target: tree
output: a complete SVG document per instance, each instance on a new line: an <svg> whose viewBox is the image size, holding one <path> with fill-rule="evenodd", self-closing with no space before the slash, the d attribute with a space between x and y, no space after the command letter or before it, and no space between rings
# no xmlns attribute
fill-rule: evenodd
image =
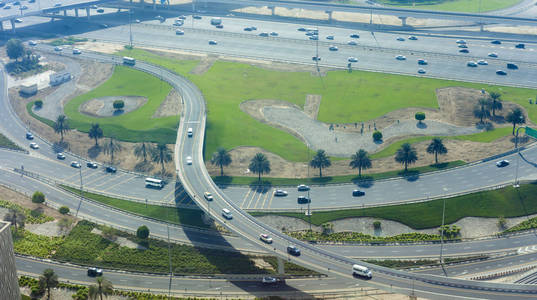
<svg viewBox="0 0 537 300"><path fill-rule="evenodd" d="M24 223L26 219L26 216L21 212L15 209L9 209L8 213L5 215L4 220L11 223L11 225L15 227L15 231L17 231L19 226L20 228L24 227Z"/></svg>
<svg viewBox="0 0 537 300"><path fill-rule="evenodd" d="M424 119L425 121L426 116L424 112L416 112L415 117L416 120L418 120L418 123L421 124Z"/></svg>
<svg viewBox="0 0 537 300"><path fill-rule="evenodd" d="M260 182L261 176L262 174L266 174L270 173L271 169L270 168L270 163L266 156L262 153L257 153L251 160L249 165L249 169L253 172L259 175L258 179Z"/></svg>
<svg viewBox="0 0 537 300"><path fill-rule="evenodd" d="M6 52L9 58L12 59L18 60L18 58L23 57L23 56L25 52L24 46L20 40L16 39L10 39L6 44Z"/></svg>
<svg viewBox="0 0 537 300"><path fill-rule="evenodd" d="M108 143L104 145L104 150L103 148L104 153L110 155L110 164L113 164L114 160L114 153L115 153L121 150L121 146L114 138L110 138Z"/></svg>
<svg viewBox="0 0 537 300"><path fill-rule="evenodd" d="M164 172L164 163L172 160L172 153L170 149L168 148L166 144L159 144L151 150L151 157L154 162L158 162L160 163L162 167L162 171Z"/></svg>
<svg viewBox="0 0 537 300"><path fill-rule="evenodd" d="M351 160L349 164L350 167L354 169L358 168L359 172L359 177L361 177L361 173L362 169L367 169L371 168L372 165L371 160L368 156L368 152L362 149L359 149L356 153L351 156Z"/></svg>
<svg viewBox="0 0 537 300"><path fill-rule="evenodd" d="M58 222L58 226L60 229L60 231L66 233L69 228L70 228L73 223L73 219L67 218L61 218Z"/></svg>
<svg viewBox="0 0 537 300"><path fill-rule="evenodd" d="M69 213L70 210L69 207L65 206L61 206L59 209L59 212L64 215Z"/></svg>
<svg viewBox="0 0 537 300"><path fill-rule="evenodd" d="M137 145L134 149L134 155L139 158L142 157L143 157L144 162L147 162L147 156L149 152L149 148L144 141L143 143Z"/></svg>
<svg viewBox="0 0 537 300"><path fill-rule="evenodd" d="M223 176L223 168L224 166L228 166L232 161L231 157L229 153L225 148L221 147L219 147L216 152L214 152L211 160L211 164L220 166L221 171L221 175L219 176Z"/></svg>
<svg viewBox="0 0 537 300"><path fill-rule="evenodd" d="M495 117L495 111L498 110L502 110L503 108L503 106L501 100L501 94L496 92L490 92L489 94L489 98L491 102L492 116Z"/></svg>
<svg viewBox="0 0 537 300"><path fill-rule="evenodd" d="M88 133L89 138L95 139L95 146L99 147L98 146L98 139L102 138L103 136L103 131L100 127L98 123L93 123Z"/></svg>
<svg viewBox="0 0 537 300"><path fill-rule="evenodd" d="M35 203L44 203L45 201L45 196L42 192L38 191L36 191L32 196L32 202Z"/></svg>
<svg viewBox="0 0 537 300"><path fill-rule="evenodd" d="M150 233L149 228L145 225L141 225L143 226L138 227L136 234L137 237L144 240L148 238Z"/></svg>
<svg viewBox="0 0 537 300"><path fill-rule="evenodd" d="M37 109L41 109L43 105L43 102L40 98L38 101L37 99L34 103L34 104Z"/></svg>
<svg viewBox="0 0 537 300"><path fill-rule="evenodd" d="M310 162L310 166L314 168L319 168L319 177L322 177L322 168L326 168L331 166L331 162L328 156L326 155L325 150L320 149L317 152Z"/></svg>
<svg viewBox="0 0 537 300"><path fill-rule="evenodd" d="M483 98L478 101L478 103L474 109L474 116L480 119L480 123L483 123L483 118L486 118L490 117L490 109L489 111L490 105L490 101L487 99Z"/></svg>
<svg viewBox="0 0 537 300"><path fill-rule="evenodd" d="M442 139L438 138L434 138L428 146L426 150L428 154L434 154L435 156L435 164L438 164L438 154L442 155L447 153L448 152L447 148L443 145Z"/></svg>
<svg viewBox="0 0 537 300"><path fill-rule="evenodd" d="M124 108L124 104L125 105L123 100L115 100L113 103L113 108L116 110L120 110Z"/></svg>
<svg viewBox="0 0 537 300"><path fill-rule="evenodd" d="M514 136L515 132L515 128L517 124L524 124L525 122L525 118L523 113L521 109L520 108L516 108L509 112L506 118L507 121L513 124L513 128L512 133Z"/></svg>
<svg viewBox="0 0 537 300"><path fill-rule="evenodd" d="M63 136L70 128L69 124L65 115L59 115L54 125L54 130L55 132L60 134L61 136L61 141L63 141Z"/></svg>
<svg viewBox="0 0 537 300"><path fill-rule="evenodd" d="M404 171L407 172L408 168L408 164L416 163L417 159L417 155L415 149L408 143L404 143L397 151L395 156L395 160L400 163L404 165L405 169Z"/></svg>
<svg viewBox="0 0 537 300"><path fill-rule="evenodd" d="M50 299L50 289L55 287L59 284L57 276L52 269L45 269L43 273L39 278L39 282L40 286L47 290L47 299Z"/></svg>
<svg viewBox="0 0 537 300"><path fill-rule="evenodd" d="M105 296L112 295L113 291L113 286L111 282L107 280L102 277L97 277L96 279L97 283L96 285L92 285L89 287L88 294L90 299L94 300L98 299L98 296L101 300L103 299L103 295Z"/></svg>
<svg viewBox="0 0 537 300"><path fill-rule="evenodd" d="M375 131L372 136L374 141L381 141L383 136L381 132L379 131Z"/></svg>

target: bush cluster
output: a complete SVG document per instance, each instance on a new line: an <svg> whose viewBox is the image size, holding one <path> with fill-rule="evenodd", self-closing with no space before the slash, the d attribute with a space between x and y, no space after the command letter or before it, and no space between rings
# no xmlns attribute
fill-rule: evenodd
<svg viewBox="0 0 537 300"><path fill-rule="evenodd" d="M317 232L301 231L295 232L287 232L285 233L297 239L306 240L312 240L330 242L407 242L430 241L436 241L440 240L440 235L419 233L406 233L389 237L378 237L356 232L340 232L323 235Z"/></svg>
<svg viewBox="0 0 537 300"><path fill-rule="evenodd" d="M43 104L43 101L40 99L36 100L34 103L35 107L39 109L42 108Z"/></svg>
<svg viewBox="0 0 537 300"><path fill-rule="evenodd" d="M42 214L34 218L31 214L31 210L27 208L24 208L21 206L8 201L2 200L0 200L0 207L3 207L8 209L12 209L20 212L24 214L26 218L26 223L35 224L41 224L47 222L54 221L53 217Z"/></svg>
<svg viewBox="0 0 537 300"><path fill-rule="evenodd" d="M528 220L522 222L504 231L503 233L509 233L521 231L528 230L532 229L537 228L537 217L535 217Z"/></svg>
<svg viewBox="0 0 537 300"><path fill-rule="evenodd" d="M61 237L50 237L42 235L38 235L23 229L19 228L16 233L14 232L12 233L13 239L13 248L16 253L21 254L44 258L50 258L52 253L59 249L64 239Z"/></svg>
<svg viewBox="0 0 537 300"><path fill-rule="evenodd" d="M23 57L22 61L14 61L6 64L5 67L6 71L11 75L17 75L26 72L34 70L39 70L43 68L43 66L39 64L39 60L37 56L33 55L29 55L31 56L27 56Z"/></svg>
<svg viewBox="0 0 537 300"><path fill-rule="evenodd" d="M59 212L64 215L69 213L70 210L69 207L65 206L61 206L59 209Z"/></svg>
<svg viewBox="0 0 537 300"><path fill-rule="evenodd" d="M35 203L44 203L45 201L45 196L42 192L38 191L36 191L32 196L32 202Z"/></svg>

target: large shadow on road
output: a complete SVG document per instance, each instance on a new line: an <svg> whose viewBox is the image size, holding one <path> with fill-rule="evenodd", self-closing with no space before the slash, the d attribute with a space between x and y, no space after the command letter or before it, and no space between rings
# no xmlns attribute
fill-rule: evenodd
<svg viewBox="0 0 537 300"><path fill-rule="evenodd" d="M199 270L187 269L180 265L181 257L181 249L177 246L172 247L172 269L174 274L179 275L205 275L209 278L225 278L228 282L219 280L209 285L212 293L221 290L226 290L226 286L230 284L258 298L266 297L283 293L298 299L313 299L312 295L285 284L286 275L274 275L277 268L277 259L263 253L264 251L245 240L237 250L226 240L232 235L222 225L214 223L211 218L204 214L202 218L206 224L210 224L213 230L205 230L197 228L184 228L185 233L197 252L203 256L205 260L198 263L206 270L210 270L215 274L228 274L226 275L216 275L200 274ZM175 201L178 206L176 210L181 217L187 218L180 205L187 205L197 206L193 200L188 197L181 183L176 181L175 188ZM285 279L274 285L261 283L263 276L274 276ZM255 258L248 256L246 252L255 254ZM210 210L210 203L203 199L201 201L207 203ZM297 269L288 264L287 268ZM300 268L298 272L306 272ZM271 188L265 187L266 192Z"/></svg>

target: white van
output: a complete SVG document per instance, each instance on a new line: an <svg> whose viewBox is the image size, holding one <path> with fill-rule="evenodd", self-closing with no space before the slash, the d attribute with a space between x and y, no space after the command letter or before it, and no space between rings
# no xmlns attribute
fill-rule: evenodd
<svg viewBox="0 0 537 300"><path fill-rule="evenodd" d="M367 267L356 264L354 264L352 268L353 274L354 275L362 276L363 277L372 278L372 274L370 270Z"/></svg>
<svg viewBox="0 0 537 300"><path fill-rule="evenodd" d="M193 129L192 128L188 128L187 132L188 136L188 137L192 137L193 135Z"/></svg>
<svg viewBox="0 0 537 300"><path fill-rule="evenodd" d="M233 217L231 211L225 208L223 209L222 210L222 216L226 218L227 219L232 219Z"/></svg>

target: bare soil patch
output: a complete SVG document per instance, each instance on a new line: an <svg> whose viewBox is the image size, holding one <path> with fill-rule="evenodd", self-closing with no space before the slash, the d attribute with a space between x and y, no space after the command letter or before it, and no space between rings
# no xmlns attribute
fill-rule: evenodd
<svg viewBox="0 0 537 300"><path fill-rule="evenodd" d="M152 118L158 118L163 117L180 115L182 110L182 98L180 94L174 89L172 89L166 98L152 116Z"/></svg>
<svg viewBox="0 0 537 300"><path fill-rule="evenodd" d="M201 59L200 63L189 72L192 74L199 75L204 74L207 70L211 69L210 68L217 59L217 57L213 56L208 56L206 57Z"/></svg>
<svg viewBox="0 0 537 300"><path fill-rule="evenodd" d="M313 119L317 119L317 117L319 110L320 105L322 96L320 95L319 95L310 94L306 95L306 100L304 106L304 112Z"/></svg>
<svg viewBox="0 0 537 300"><path fill-rule="evenodd" d="M145 97L137 96L107 96L103 97L91 99L85 102L79 106L79 112L93 117L110 117L119 115L123 115L133 111L139 108L145 104L149 100ZM120 110L113 109L113 101L120 100L124 102L124 108Z"/></svg>

